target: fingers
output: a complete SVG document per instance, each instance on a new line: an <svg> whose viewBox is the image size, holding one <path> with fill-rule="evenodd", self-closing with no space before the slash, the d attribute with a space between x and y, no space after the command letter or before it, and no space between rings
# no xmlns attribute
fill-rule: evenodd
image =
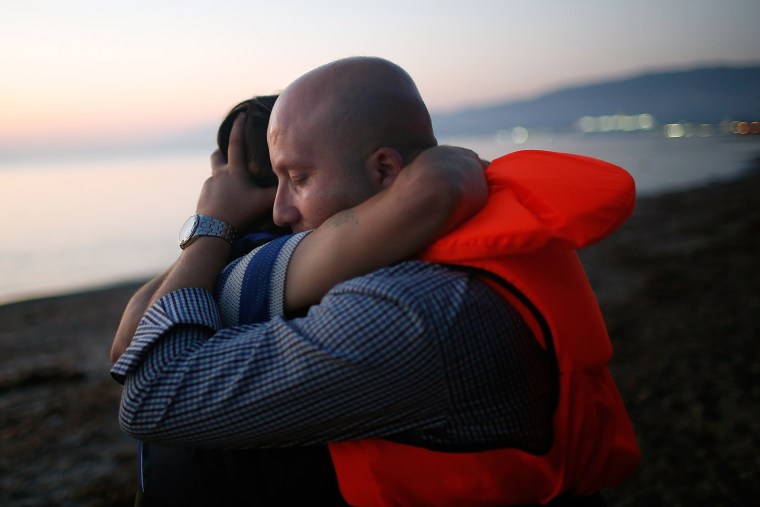
<svg viewBox="0 0 760 507"><path fill-rule="evenodd" d="M447 149L449 152L457 154L461 156L470 158L475 159L479 159L479 157L475 152L470 149L464 147L449 145L440 145L436 148L446 151ZM430 149L436 149L435 148Z"/></svg>
<svg viewBox="0 0 760 507"><path fill-rule="evenodd" d="M230 134L228 149L228 164L232 170L240 168L244 171L246 166L245 162L244 147L244 128L246 116L245 112L238 114L233 123Z"/></svg>
<svg viewBox="0 0 760 507"><path fill-rule="evenodd" d="M231 174L238 173L247 174L247 165L245 159L244 138L245 114L244 112L237 115L231 128L226 159L222 153L218 149L212 153L211 157L212 175L219 175L225 172Z"/></svg>
<svg viewBox="0 0 760 507"><path fill-rule="evenodd" d="M483 159L475 152L469 149L460 147L453 147L454 149L459 151L463 156L469 157L479 162L483 170L487 169L491 162L487 160Z"/></svg>
<svg viewBox="0 0 760 507"><path fill-rule="evenodd" d="M221 168L227 164L227 162L224 157L220 150L216 149L212 154L210 158L211 163L212 175L217 173Z"/></svg>

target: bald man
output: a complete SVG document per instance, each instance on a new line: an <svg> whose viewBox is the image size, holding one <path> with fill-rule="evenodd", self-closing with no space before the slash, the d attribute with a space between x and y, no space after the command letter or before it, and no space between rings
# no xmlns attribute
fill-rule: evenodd
<svg viewBox="0 0 760 507"><path fill-rule="evenodd" d="M258 325L223 329L212 293L231 249L221 233L192 237L158 292L130 347L111 370L115 377L126 380L119 421L125 431L142 440L198 447L275 447L315 445L381 436L422 448L473 450L493 441L541 455L551 445L556 375L554 363L515 308L494 289L470 273L435 264L409 260L335 286L305 317L291 320L276 318ZM400 67L379 58L351 58L327 64L301 77L285 90L274 107L268 135L272 163L279 182L275 195L251 185L234 163L215 158L213 176L204 184L196 213L213 219L220 229L244 229L273 205L275 223L302 232L324 225L343 228L348 246L365 219L364 208L396 191L397 217L423 193L424 185L409 185L410 192L397 192L399 179L410 180L404 166L423 151L436 145L429 114L411 78ZM332 287L321 270L299 261L298 247L284 263L289 264L283 294L287 300L295 279L317 287ZM406 217L409 222L423 217L418 208L408 207L418 214ZM393 247L388 243L374 245L375 250Z"/></svg>
<svg viewBox="0 0 760 507"><path fill-rule="evenodd" d="M298 79L284 91L273 110L268 135L272 163L280 182L274 207L275 221L296 231L312 229L337 212L358 204L391 183L399 170L422 150L437 145L428 111L410 77L400 68L384 60L365 58L354 58L336 62L317 69Z"/></svg>

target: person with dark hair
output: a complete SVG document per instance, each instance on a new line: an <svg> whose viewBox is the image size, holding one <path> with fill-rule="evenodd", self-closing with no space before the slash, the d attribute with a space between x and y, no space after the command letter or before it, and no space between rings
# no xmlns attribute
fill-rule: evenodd
<svg viewBox="0 0 760 507"><path fill-rule="evenodd" d="M182 254L157 290L128 350L115 363L112 375L125 384L120 413L121 428L134 437L174 445L241 448L281 448L328 444L343 499L352 505L602 505L601 489L617 486L634 471L640 457L631 426L607 367L611 351L599 308L574 250L607 236L631 214L635 194L631 177L619 168L584 157L544 152L513 153L497 160L486 170L488 200L476 157L456 156L437 146L426 107L409 75L393 63L374 58L350 58L322 66L294 81L276 101L268 130L270 156L278 182L276 194L249 181L240 151L244 119L235 120L229 142L229 159L216 154L190 224L211 224L200 233L186 228L181 240ZM292 228L297 234L270 242L227 267L231 230L246 230L271 208L275 224ZM408 259L410 253L422 251L421 261Z"/></svg>
<svg viewBox="0 0 760 507"><path fill-rule="evenodd" d="M247 503L251 497L257 498L260 505L303 505L315 501L320 505L338 505L342 503L326 445L300 448L263 450L182 448L138 442L137 468L138 486L136 505L147 506L193 506L224 505L235 506ZM217 138L218 149L226 160L232 127L239 114L246 114L243 132L242 155L249 174L255 183L263 187L274 187L278 180L272 171L266 138L269 117L277 95L255 97L241 102L230 110L218 129ZM260 246L291 231L275 225L270 213L261 217L251 228L251 232L235 241L232 257L237 258ZM124 315L113 346L122 343L125 349L138 323L128 316L135 311L141 315L148 306L148 298L163 279L163 274L133 297L130 306L138 309ZM288 488L286 480L297 480L301 488ZM112 354L122 353L115 349Z"/></svg>
<svg viewBox="0 0 760 507"><path fill-rule="evenodd" d="M247 172L255 183L262 187L274 187L278 183L272 169L266 136L270 115L277 97L276 95L254 97L243 101L231 108L219 126L217 134L217 144L219 152L226 161L231 130L235 119L242 113L246 113L246 121L244 125L244 141L241 146L242 154ZM162 273L141 287L130 300L123 315L112 344L111 361L115 362L129 344L140 319L149 305L150 299L163 281L167 273ZM270 213L257 218L257 222L252 225L250 234L238 239L231 257L236 257L274 236L289 232L289 228L281 228L275 225Z"/></svg>
<svg viewBox="0 0 760 507"><path fill-rule="evenodd" d="M160 505L239 505L254 496L260 505L344 505L338 490L334 471L326 445L273 449L210 449L169 446L138 442L138 503L143 506ZM217 135L218 153L227 161L231 133L235 120L245 115L238 128L242 131L242 142L238 144L240 159L252 181L262 189L277 185L277 179L272 170L266 137L270 114L277 95L256 97L241 102L232 108L221 123ZM129 344L136 328L153 295L165 278L164 273L142 287L130 300L115 337L111 355L115 362ZM249 233L235 240L230 258L239 258L256 248L290 232L290 228L283 228L273 224L271 211L256 218L249 228ZM469 161L471 167L480 170L480 163L473 154L460 149L439 148L437 157L432 156L427 159L441 175L459 172L448 168L454 164L466 165ZM225 293L220 290L217 296L221 308L226 308L241 300L245 304L262 306L265 315L268 310L268 294L254 291L239 299L224 298ZM290 295L298 294L304 284L298 284ZM411 238L415 232L408 228L406 238ZM351 264L351 259L343 258L341 264ZM228 319L227 325L239 324ZM231 284L222 286L229 292ZM299 488L290 487L296 481Z"/></svg>
<svg viewBox="0 0 760 507"><path fill-rule="evenodd" d="M230 135L234 121L239 114L246 114L246 119L243 128L244 139L243 150L246 166L255 184L264 187L273 187L277 185L277 178L272 169L266 137L269 119L278 95L268 95L266 96L257 96L239 103L230 110L221 123L217 133L217 147L226 160L227 158ZM266 216L261 219L267 221L258 226L253 226L254 231L261 228L272 229L276 232L288 232L286 228L278 228L272 221L270 216Z"/></svg>

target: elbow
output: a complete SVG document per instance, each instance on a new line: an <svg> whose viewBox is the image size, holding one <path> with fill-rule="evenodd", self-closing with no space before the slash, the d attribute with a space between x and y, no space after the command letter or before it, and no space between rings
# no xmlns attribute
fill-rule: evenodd
<svg viewBox="0 0 760 507"><path fill-rule="evenodd" d="M148 442L158 442L160 439L158 434L155 430L156 426L138 418L122 409L119 413L119 425L121 430L133 439Z"/></svg>
<svg viewBox="0 0 760 507"><path fill-rule="evenodd" d="M144 425L139 423L137 416L137 410L129 409L122 404L119 411L119 425L122 431L131 437L140 440L146 440L146 434Z"/></svg>
<svg viewBox="0 0 760 507"><path fill-rule="evenodd" d="M159 426L145 414L154 410L146 411L140 398L135 397L128 385L125 385L120 406L118 419L121 430L131 437L138 440L149 441L156 439L156 428Z"/></svg>

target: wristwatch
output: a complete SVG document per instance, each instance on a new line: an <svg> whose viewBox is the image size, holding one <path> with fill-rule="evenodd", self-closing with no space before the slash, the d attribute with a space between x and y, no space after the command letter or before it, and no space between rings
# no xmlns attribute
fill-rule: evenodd
<svg viewBox="0 0 760 507"><path fill-rule="evenodd" d="M182 227L179 236L179 246L183 249L199 236L209 236L222 238L231 243L235 239L236 233L234 228L221 220L207 216L198 214L193 214L185 223Z"/></svg>

